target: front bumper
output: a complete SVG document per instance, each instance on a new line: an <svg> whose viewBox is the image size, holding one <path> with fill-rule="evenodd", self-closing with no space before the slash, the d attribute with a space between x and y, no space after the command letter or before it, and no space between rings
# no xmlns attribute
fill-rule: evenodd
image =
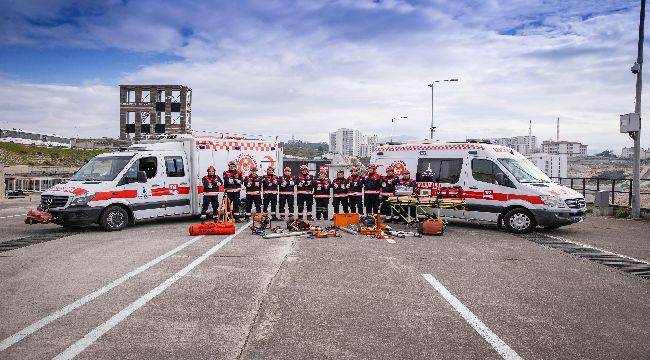
<svg viewBox="0 0 650 360"><path fill-rule="evenodd" d="M97 223L100 215L103 208L95 207L85 206L77 206L49 211L53 216L52 222L59 225L63 225L82 226Z"/></svg>
<svg viewBox="0 0 650 360"><path fill-rule="evenodd" d="M570 212L566 211L562 212L549 210L531 210L534 216L538 226L544 227L551 226L559 226L568 225L576 223L583 221L586 217L586 209L582 209L580 210L572 211Z"/></svg>

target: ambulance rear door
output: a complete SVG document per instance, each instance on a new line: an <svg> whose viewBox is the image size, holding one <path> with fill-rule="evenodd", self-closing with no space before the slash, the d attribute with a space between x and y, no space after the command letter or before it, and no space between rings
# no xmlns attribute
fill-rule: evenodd
<svg viewBox="0 0 650 360"><path fill-rule="evenodd" d="M462 186L461 178L461 174L463 166L463 158L444 155L445 156L437 156L432 154L425 157L420 157L418 160L415 178L418 183L424 186L431 186L435 195L443 187ZM463 210L443 209L441 211L444 216L461 218L465 215Z"/></svg>

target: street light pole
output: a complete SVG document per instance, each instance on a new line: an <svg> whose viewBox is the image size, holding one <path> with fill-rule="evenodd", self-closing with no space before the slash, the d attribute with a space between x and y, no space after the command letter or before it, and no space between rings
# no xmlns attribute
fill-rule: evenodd
<svg viewBox="0 0 650 360"><path fill-rule="evenodd" d="M434 133L436 128L434 125L434 86L436 83L443 82L456 82L459 80L456 78L452 79L438 80L436 80L429 84L428 85L431 89L431 116L430 135L430 139L433 139Z"/></svg>
<svg viewBox="0 0 650 360"><path fill-rule="evenodd" d="M395 120L399 118L397 117L393 117L391 120L391 133L390 140L391 144L393 142L394 126ZM406 119L409 117L405 116L400 116L399 119Z"/></svg>
<svg viewBox="0 0 650 360"><path fill-rule="evenodd" d="M639 128L636 132L630 133L634 140L633 173L632 217L636 219L640 218L640 151L641 147L640 143L641 139L641 104L642 82L643 47L644 37L645 0L641 0L638 46L638 53L636 62L632 69L633 73L636 71L637 80L636 78L635 112L639 117Z"/></svg>

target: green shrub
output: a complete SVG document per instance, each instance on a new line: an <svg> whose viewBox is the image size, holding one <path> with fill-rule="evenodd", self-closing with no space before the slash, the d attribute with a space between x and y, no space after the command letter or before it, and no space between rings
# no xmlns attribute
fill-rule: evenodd
<svg viewBox="0 0 650 360"><path fill-rule="evenodd" d="M622 207L617 209L616 210L614 213L615 218L624 219L629 218L630 216L630 209L626 207Z"/></svg>

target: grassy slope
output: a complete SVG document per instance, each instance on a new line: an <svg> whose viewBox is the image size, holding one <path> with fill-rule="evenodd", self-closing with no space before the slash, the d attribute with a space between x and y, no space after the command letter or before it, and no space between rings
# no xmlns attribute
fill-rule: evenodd
<svg viewBox="0 0 650 360"><path fill-rule="evenodd" d="M0 142L0 162L3 162L5 166L19 165L76 167L80 166L99 153L107 152L107 150L88 150L40 147L18 144Z"/></svg>

